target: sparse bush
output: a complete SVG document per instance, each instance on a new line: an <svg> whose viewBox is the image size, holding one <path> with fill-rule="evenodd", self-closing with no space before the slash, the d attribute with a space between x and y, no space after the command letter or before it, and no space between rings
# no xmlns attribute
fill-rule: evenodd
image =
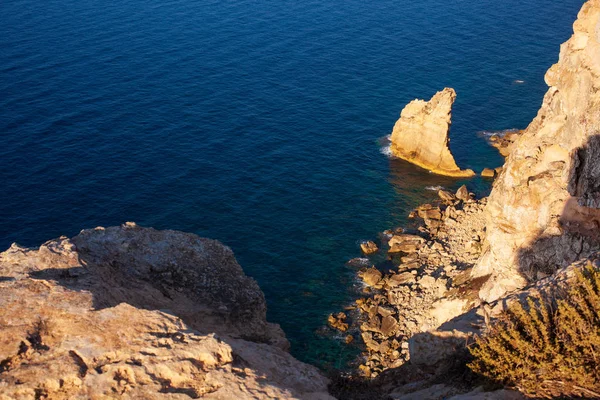
<svg viewBox="0 0 600 400"><path fill-rule="evenodd" d="M516 302L489 329L483 336L479 337L470 350L475 359L468 365L473 371L503 384L516 388L526 395L539 398L572 397L600 398L600 272L590 262L584 269L578 272L569 289L560 296L548 297L530 297L523 303Z"/></svg>

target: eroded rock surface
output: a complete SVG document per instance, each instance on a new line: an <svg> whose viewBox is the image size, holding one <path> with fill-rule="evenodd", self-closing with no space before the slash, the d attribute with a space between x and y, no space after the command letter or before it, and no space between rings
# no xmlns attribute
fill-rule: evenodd
<svg viewBox="0 0 600 400"><path fill-rule="evenodd" d="M537 116L521 136L516 138L503 170L495 182L486 211L487 243L489 247L474 270L474 276L492 276L481 290L481 297L489 301L499 298L507 292L549 275L558 268L590 254L599 248L600 206L600 170L599 166L600 145L600 0L592 0L585 3L574 25L574 34L561 48L559 61L544 76L549 87Z"/></svg>
<svg viewBox="0 0 600 400"><path fill-rule="evenodd" d="M442 325L479 305L478 290L483 279L471 279L470 272L481 255L483 241L485 237L483 211L487 200L474 200L466 187L461 187L456 194L440 191L440 204L429 204L421 206L411 214L419 221L416 233L401 233L403 229L389 230L386 248L389 258L395 267L384 273L374 267L364 268L358 274L364 282L366 295L356 300L357 315L350 322L350 331L358 331L365 346L364 363L359 367L362 374L370 378L376 377L387 370L402 367L409 359L414 364L433 365L455 352L454 343L465 343L467 337L473 333L473 325L462 331L452 328L449 332L439 333L433 332Z"/></svg>
<svg viewBox="0 0 600 400"><path fill-rule="evenodd" d="M496 148L503 157L507 157L513 149L514 144L523 132L522 130L507 130L509 131L504 131L499 134L493 134L489 139L489 144Z"/></svg>
<svg viewBox="0 0 600 400"><path fill-rule="evenodd" d="M450 88L446 88L435 94L430 101L418 100L413 100L402 110L400 119L396 123L390 138L392 154L407 161L438 174L460 177L473 176L474 172L470 170L461 170L457 165L448 147L449 139L448 135L451 123L451 109L456 97L455 91Z"/></svg>
<svg viewBox="0 0 600 400"><path fill-rule="evenodd" d="M364 268L358 275L362 277L376 277L366 282L362 296L355 301L355 310L349 312L348 332L359 337L364 345L363 359L358 371L368 382L353 386L352 380L347 384L350 390L334 386L333 393L347 399L435 399L439 398L468 399L482 398L497 399L524 399L520 393L507 390L488 392L475 381L465 382L467 345L485 329L486 320L499 312L504 302L483 305L478 297L479 289L488 277L472 278L471 271L484 250L485 234L484 210L487 199L476 200L466 187L462 187L455 193L439 190L440 201L420 206L411 215L415 218L416 226L387 230L388 245L380 248L380 252L387 251L389 257L383 273L374 267Z"/></svg>
<svg viewBox="0 0 600 400"><path fill-rule="evenodd" d="M230 249L215 241L176 231L159 231L129 223L124 226L86 230L72 239L64 237L44 243L39 249L27 249L15 245L0 255L0 399L85 399L92 398L167 399L212 398L218 399L295 398L331 399L326 390L327 381L316 368L299 362L284 350L287 343L280 328L266 322L264 297L255 281L245 275Z"/></svg>
<svg viewBox="0 0 600 400"><path fill-rule="evenodd" d="M524 132L512 132L496 140L496 145L507 159L504 167L485 173L497 176L490 198L475 201L465 185L454 194L443 190L439 192L441 202L419 206L411 215L423 219L417 233L425 240L412 240L404 234L390 235L388 254L392 262L401 259L373 285L365 288L366 296L357 300L361 336L365 345L364 362L360 367L361 372L372 379L372 387L379 388L379 398L411 399L430 398L523 398L519 393L504 391L489 393L452 384L451 371L465 362L465 346L510 304L535 294L564 291L575 272L590 263L599 268L600 232L600 0L591 0L585 3L574 26L574 36L561 47L560 61L545 74L550 87L538 115Z"/></svg>

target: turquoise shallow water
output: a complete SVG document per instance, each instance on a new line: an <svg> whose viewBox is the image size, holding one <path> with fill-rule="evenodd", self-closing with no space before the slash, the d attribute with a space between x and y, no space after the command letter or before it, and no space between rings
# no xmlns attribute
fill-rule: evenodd
<svg viewBox="0 0 600 400"><path fill-rule="evenodd" d="M132 220L142 225L184 230L220 240L232 247L246 272L258 280L269 303L269 319L282 325L291 341L294 356L321 365L341 366L351 354L339 341L318 332L328 313L339 310L352 298L354 271L343 264L359 254L357 240L375 237L383 229L404 223L409 209L436 196L424 187L441 185L453 189L464 182L483 195L490 185L478 178L463 182L435 176L381 154L379 140L389 133L402 107L413 98L428 98L447 85L457 89L451 147L459 164L476 170L500 165L502 160L477 132L526 126L535 115L545 91L543 72L556 61L560 44L568 38L581 1L530 0L376 1L339 0L271 1L257 0L141 0L105 1L83 0L8 0L0 3L0 178L0 246L5 249L13 241L32 246L62 234L75 235L81 228L113 225Z"/></svg>

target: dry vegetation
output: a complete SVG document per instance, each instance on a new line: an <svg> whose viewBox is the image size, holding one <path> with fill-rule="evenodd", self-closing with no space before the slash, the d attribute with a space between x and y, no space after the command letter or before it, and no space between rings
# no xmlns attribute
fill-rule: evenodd
<svg viewBox="0 0 600 400"><path fill-rule="evenodd" d="M560 296L528 298L525 303L515 303L470 349L474 359L469 365L472 370L500 383L516 388L527 396L539 398L572 397L600 398L600 272L590 264L579 272L567 291Z"/></svg>

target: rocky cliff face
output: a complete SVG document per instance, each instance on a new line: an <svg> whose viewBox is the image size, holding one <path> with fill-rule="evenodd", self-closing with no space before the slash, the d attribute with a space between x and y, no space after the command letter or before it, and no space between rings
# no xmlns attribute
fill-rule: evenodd
<svg viewBox="0 0 600 400"><path fill-rule="evenodd" d="M391 137L391 154L438 174L460 177L475 175L472 170L461 170L457 165L448 147L449 140L448 134L451 123L451 109L456 97L455 91L449 87L435 94L430 101L413 100L402 110L400 119L395 124Z"/></svg>
<svg viewBox="0 0 600 400"><path fill-rule="evenodd" d="M176 231L159 231L129 223L124 226L86 230L72 239L64 237L44 243L39 249L27 249L15 245L0 255L0 399L73 399L104 398L185 399L202 397L219 399L294 398L330 399L326 387L327 381L316 368L299 362L283 349L288 345L280 328L267 322L264 296L255 281L245 275L230 249L215 241Z"/></svg>
<svg viewBox="0 0 600 400"><path fill-rule="evenodd" d="M559 62L549 69L544 79L550 87L536 118L514 144L506 162L504 170L495 183L487 204L487 249L474 271L474 276L492 276L481 290L480 296L488 301L498 298L508 291L518 288L550 274L556 269L588 255L599 248L600 198L600 0L590 0L584 5L574 26L574 34L561 48Z"/></svg>

